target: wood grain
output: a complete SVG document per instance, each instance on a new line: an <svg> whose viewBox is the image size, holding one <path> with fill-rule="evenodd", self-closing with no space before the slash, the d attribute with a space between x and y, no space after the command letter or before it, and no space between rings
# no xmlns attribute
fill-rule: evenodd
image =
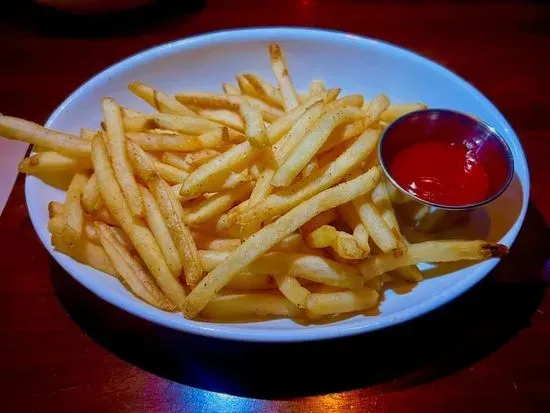
<svg viewBox="0 0 550 413"><path fill-rule="evenodd" d="M245 345L182 335L132 317L92 295L54 263L37 238L27 215L21 176L0 220L0 410L8 412L59 411L98 412L245 412L265 411L450 412L544 412L550 404L550 299L548 295L550 198L547 183L550 177L549 81L550 8L542 2L501 1L481 2L441 2L330 0L214 1L161 2L148 9L113 17L67 17L20 2L6 11L0 25L2 56L0 63L0 112L40 122L76 87L98 71L128 55L160 43L213 30L248 26L293 25L337 29L387 40L423 54L456 71L487 95L502 111L519 134L531 165L532 197L524 228L509 256L488 279L451 304L414 322L371 335L313 345Z"/></svg>

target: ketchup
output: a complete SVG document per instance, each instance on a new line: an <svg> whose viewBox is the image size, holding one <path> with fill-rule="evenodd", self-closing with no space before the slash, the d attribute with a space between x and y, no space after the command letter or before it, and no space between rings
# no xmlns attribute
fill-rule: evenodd
<svg viewBox="0 0 550 413"><path fill-rule="evenodd" d="M489 179L485 170L464 147L459 144L430 140L415 144L402 150L396 154L389 166L389 171L393 178L408 192L424 200L446 206L464 206L482 201L487 197L489 189Z"/></svg>

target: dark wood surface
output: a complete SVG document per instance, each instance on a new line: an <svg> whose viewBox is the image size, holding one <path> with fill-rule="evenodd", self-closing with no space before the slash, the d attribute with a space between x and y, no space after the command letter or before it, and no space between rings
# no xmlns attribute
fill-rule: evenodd
<svg viewBox="0 0 550 413"><path fill-rule="evenodd" d="M550 174L549 82L550 8L543 2L464 2L326 0L248 1L202 1L167 2L149 9L98 20L66 17L19 2L2 11L0 30L0 111L40 122L76 87L101 69L133 53L167 41L219 29L253 26L286 25L309 26L342 30L382 39L410 48L449 67L473 83L497 105L518 132L528 156L532 182L532 196L525 225L511 253L491 276L464 296L432 314L396 328L369 335L318 344L265 346L237 344L186 336L153 326L110 306L82 288L52 260L35 235L26 210L21 176L0 219L0 412L53 411L100 412L242 412L264 411L453 412L547 412L550 408L550 297L546 289L550 276L549 246L550 198L547 191Z"/></svg>

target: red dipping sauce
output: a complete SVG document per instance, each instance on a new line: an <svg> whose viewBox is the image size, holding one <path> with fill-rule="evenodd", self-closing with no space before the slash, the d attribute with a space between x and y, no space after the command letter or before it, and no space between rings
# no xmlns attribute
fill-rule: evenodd
<svg viewBox="0 0 550 413"><path fill-rule="evenodd" d="M495 199L507 188L513 176L513 161L510 149L504 139L493 128L471 116L447 109L427 109L406 114L389 125L380 138L378 153L381 165L392 183L420 202L434 207L455 210L475 208Z"/></svg>
<svg viewBox="0 0 550 413"><path fill-rule="evenodd" d="M466 149L463 145L453 143L430 140L417 143L398 152L392 160L389 166L389 172L395 180L403 189L420 198L434 203L446 205L464 205L473 204L483 201L488 196L489 188L489 178L484 168Z"/></svg>

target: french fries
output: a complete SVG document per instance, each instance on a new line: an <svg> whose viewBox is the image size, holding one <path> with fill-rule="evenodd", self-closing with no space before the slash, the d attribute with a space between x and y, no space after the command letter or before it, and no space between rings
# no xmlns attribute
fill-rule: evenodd
<svg viewBox="0 0 550 413"><path fill-rule="evenodd" d="M130 210L134 216L144 216L144 207L134 175L126 153L126 149L125 145L126 139L123 127L120 109L114 100L110 98L103 99L103 113L105 118L108 152L112 160L113 169L117 180L128 203Z"/></svg>
<svg viewBox="0 0 550 413"><path fill-rule="evenodd" d="M145 181L158 204L160 210L168 228L180 257L183 266L185 278L188 285L193 286L199 281L202 275L202 270L198 256L197 250L190 231L183 222L184 216L183 209L169 185L160 177L150 159L144 151L135 143L128 141L127 146L128 154L135 168L137 175Z"/></svg>
<svg viewBox="0 0 550 413"><path fill-rule="evenodd" d="M230 256L219 266L206 275L204 279L192 290L187 299L184 313L191 317L196 316L216 294L222 288L241 270L258 256L269 250L273 246L289 235L314 216L324 211L338 206L370 191L380 178L380 170L375 167L355 179L326 190L304 202L270 225L263 228L248 239Z"/></svg>
<svg viewBox="0 0 550 413"><path fill-rule="evenodd" d="M149 104L154 110L146 113L119 106L112 98L102 100L103 121L99 130L82 128L78 136L50 130L28 121L0 115L0 135L34 144L36 151L20 163L19 171L44 179L49 174L61 175L68 184L65 203L50 201L48 226L54 250L115 277L138 298L164 311L181 311L185 317L207 320L242 321L281 317L315 320L336 315L363 312L377 305L397 277L416 283L423 279L417 263L497 258L507 253L506 246L484 241L432 240L411 244L403 236L396 212L413 219L412 225L430 226L435 232L438 215L418 220L427 212L382 177L375 149L382 129L408 112L427 108L423 103L392 104L383 93L366 102L362 95L350 94L339 98L340 88L328 89L321 80L312 80L306 93L295 90L280 44L271 44L268 50L276 85L254 73L246 72L236 74L237 86L227 83L222 84L223 94L204 92L184 92L172 95L137 81L128 86L131 92ZM396 210L393 205L411 203Z"/></svg>
<svg viewBox="0 0 550 413"><path fill-rule="evenodd" d="M278 44L269 44L269 53L273 72L279 85L281 95L282 95L283 106L286 112L287 112L297 107L299 103L298 96L290 78L289 72L286 63L282 50Z"/></svg>
<svg viewBox="0 0 550 413"><path fill-rule="evenodd" d="M89 157L71 157L52 151L45 151L30 156L30 157L23 159L18 165L19 172L34 175L51 172L65 172L72 173L83 170L90 170L92 167L91 162Z"/></svg>
<svg viewBox="0 0 550 413"><path fill-rule="evenodd" d="M139 219L132 215L126 200L115 178L113 169L109 161L106 148L101 138L97 135L92 142L92 159L100 193L107 207L128 236L146 265L155 278L158 286L172 303L178 308L182 308L185 303L185 292L182 286L171 272L150 230Z"/></svg>
<svg viewBox="0 0 550 413"><path fill-rule="evenodd" d="M401 254L386 253L374 256L360 263L358 267L363 276L367 279L369 279L405 266L415 265L422 262L433 262L431 263L467 260L479 260L502 257L508 252L507 247L501 244L492 243L478 240L474 241L448 240L450 241L428 241L421 243L409 245L407 251Z"/></svg>
<svg viewBox="0 0 550 413"><path fill-rule="evenodd" d="M118 241L111 227L98 221L95 225L99 234L99 240L106 254L109 258L115 270L129 287L132 292L137 296L152 305L159 308L170 311L176 310L174 306L163 294L152 280L147 272L140 262L127 251Z"/></svg>
<svg viewBox="0 0 550 413"><path fill-rule="evenodd" d="M62 232L65 241L69 247L73 246L78 239L82 237L84 214L81 203L81 197L82 191L88 180L88 177L85 173L79 172L74 175L67 191L64 213L64 221L65 225L63 233Z"/></svg>

